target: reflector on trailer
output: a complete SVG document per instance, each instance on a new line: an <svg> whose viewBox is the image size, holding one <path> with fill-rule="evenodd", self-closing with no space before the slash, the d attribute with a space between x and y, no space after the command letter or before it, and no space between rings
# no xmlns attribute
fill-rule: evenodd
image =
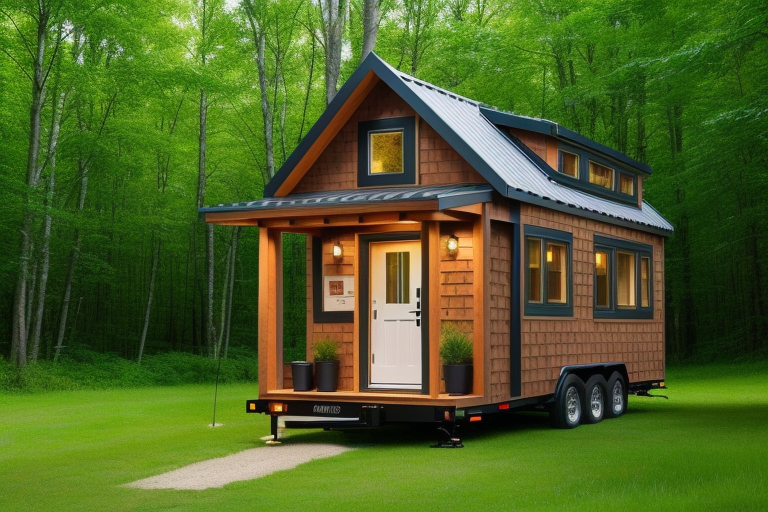
<svg viewBox="0 0 768 512"><path fill-rule="evenodd" d="M252 402L251 402L247 405L249 405L249 410L254 411L256 410L256 404Z"/></svg>
<svg viewBox="0 0 768 512"><path fill-rule="evenodd" d="M471 422L478 422L482 421L482 417L480 416L471 416L469 420Z"/></svg>
<svg viewBox="0 0 768 512"><path fill-rule="evenodd" d="M277 413L283 413L287 412L287 405L289 404L270 402L269 405L269 409L270 413L274 414Z"/></svg>
<svg viewBox="0 0 768 512"><path fill-rule="evenodd" d="M503 404L499 404L498 409L501 410L508 410L510 409L510 405L509 403L505 403Z"/></svg>

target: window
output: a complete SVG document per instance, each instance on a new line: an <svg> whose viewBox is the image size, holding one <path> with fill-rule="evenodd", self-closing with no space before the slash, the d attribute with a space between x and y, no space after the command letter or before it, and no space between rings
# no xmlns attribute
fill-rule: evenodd
<svg viewBox="0 0 768 512"><path fill-rule="evenodd" d="M578 155L560 150L559 154L560 158L559 161L560 169L559 167L560 172L564 174L579 179L579 159Z"/></svg>
<svg viewBox="0 0 768 512"><path fill-rule="evenodd" d="M562 316L573 316L572 300L571 255L572 237L570 233L526 225L525 230L525 280L526 294L525 315Z"/></svg>
<svg viewBox="0 0 768 512"><path fill-rule="evenodd" d="M406 304L410 303L409 293L410 287L409 283L410 275L410 252L386 252L386 304Z"/></svg>
<svg viewBox="0 0 768 512"><path fill-rule="evenodd" d="M362 122L358 123L358 187L416 184L415 171L415 117L398 117Z"/></svg>
<svg viewBox="0 0 768 512"><path fill-rule="evenodd" d="M369 132L369 144L370 150L369 173L372 175L377 174L404 173L403 158L403 130L396 131L376 132Z"/></svg>
<svg viewBox="0 0 768 512"><path fill-rule="evenodd" d="M622 173L620 176L619 189L622 194L633 196L634 194L634 178L630 175Z"/></svg>
<svg viewBox="0 0 768 512"><path fill-rule="evenodd" d="M594 297L594 317L599 318L653 318L652 301L652 281L650 277L652 246L595 235Z"/></svg>
<svg viewBox="0 0 768 512"><path fill-rule="evenodd" d="M605 188L609 190L613 190L613 169L609 167L590 161L589 164L589 183Z"/></svg>

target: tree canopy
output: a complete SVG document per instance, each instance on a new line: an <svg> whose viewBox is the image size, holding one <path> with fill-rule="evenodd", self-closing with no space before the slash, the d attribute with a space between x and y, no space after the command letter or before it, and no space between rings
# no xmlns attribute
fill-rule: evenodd
<svg viewBox="0 0 768 512"><path fill-rule="evenodd" d="M196 206L261 197L264 187L370 48L394 66L440 86L507 111L551 120L652 166L654 173L644 186L644 195L677 229L666 245L666 311L668 356L675 360L725 358L768 351L768 13L762 0L724 2L641 0L274 0L174 0L136 1L6 0L0 8L0 224L3 246L0 261L0 353L22 366L35 358L50 358L75 343L136 360L145 349L152 352L176 350L215 355L231 344L255 346L257 311L257 232L201 225ZM305 250L303 237L286 238L286 295L303 309ZM299 312L286 308L293 331L286 330L286 347L302 351L303 327Z"/></svg>

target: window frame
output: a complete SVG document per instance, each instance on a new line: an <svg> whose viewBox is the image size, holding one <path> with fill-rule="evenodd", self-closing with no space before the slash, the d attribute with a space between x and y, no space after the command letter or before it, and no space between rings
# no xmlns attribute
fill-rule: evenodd
<svg viewBox="0 0 768 512"><path fill-rule="evenodd" d="M654 315L653 298L653 247L649 245L618 239L595 235L593 253L604 252L608 254L607 269L609 282L608 291L608 306L597 306L597 272L594 257L592 261L593 271L593 318L631 319L653 319ZM634 257L634 306L618 306L618 253L631 253ZM647 308L642 306L643 287L642 278L642 259L648 259L648 275L647 282L648 304Z"/></svg>
<svg viewBox="0 0 768 512"><path fill-rule="evenodd" d="M558 160L557 169L547 173L554 179L560 179L561 175L568 180L561 180L560 184L580 190L599 197L638 208L638 202L639 192L638 188L639 180L638 175L631 171L625 166L602 157L585 149L558 141ZM612 188L607 188L590 182L590 162L612 169ZM562 172L562 153L569 153L577 156L578 162L578 179ZM633 183L633 195L622 193L620 189L621 175L632 177Z"/></svg>
<svg viewBox="0 0 768 512"><path fill-rule="evenodd" d="M358 162L357 183L358 187L366 187L400 185L416 185L415 116L405 116L358 122ZM371 174L370 169L370 133L385 133L388 132L402 132L403 154L403 173L389 173Z"/></svg>
<svg viewBox="0 0 768 512"><path fill-rule="evenodd" d="M524 255L524 315L529 316L546 316L573 317L573 237L572 233L534 226L525 226L523 239ZM540 241L540 254L542 265L546 265L546 248L549 243L565 246L566 280L565 303L548 302L548 287L549 272L542 268L540 274L540 280L538 284L541 288L541 302L529 302L531 284L529 271L530 258L528 239L536 239Z"/></svg>
<svg viewBox="0 0 768 512"><path fill-rule="evenodd" d="M579 153L574 151L570 151L563 149L558 148L558 173L574 180L580 180L581 172L580 165L581 159ZM563 154L566 154L574 156L576 160L576 175L572 176L564 172L564 165Z"/></svg>

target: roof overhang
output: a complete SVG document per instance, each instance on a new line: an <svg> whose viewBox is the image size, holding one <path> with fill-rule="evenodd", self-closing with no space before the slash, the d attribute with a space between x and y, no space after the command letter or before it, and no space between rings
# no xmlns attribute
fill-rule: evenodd
<svg viewBox="0 0 768 512"><path fill-rule="evenodd" d="M463 220L468 212L467 206L493 201L493 189L488 185L461 184L444 186L429 186L402 188L377 188L358 190L348 190L291 195L286 197L272 198L200 208L199 212L208 223L247 226L262 226L275 225L273 221L280 221L281 226L298 228L302 226L313 227L417 221L433 218L437 220ZM424 216L424 212L443 212L440 216Z"/></svg>

